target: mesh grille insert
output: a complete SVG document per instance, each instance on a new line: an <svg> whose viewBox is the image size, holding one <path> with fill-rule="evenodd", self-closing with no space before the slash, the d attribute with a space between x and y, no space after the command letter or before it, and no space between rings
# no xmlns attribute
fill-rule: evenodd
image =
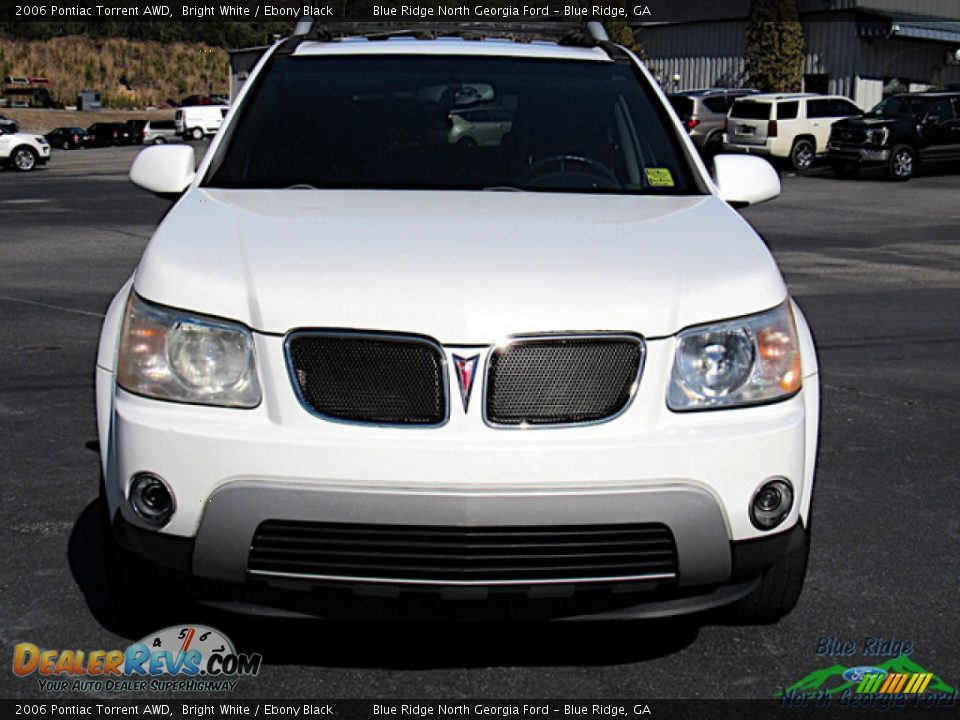
<svg viewBox="0 0 960 720"><path fill-rule="evenodd" d="M434 425L442 423L446 418L445 364L441 350L430 342L416 337L308 333L291 337L288 343L288 360L303 402L321 415L340 420L389 424Z"/></svg>
<svg viewBox="0 0 960 720"><path fill-rule="evenodd" d="M335 578L442 584L447 583L510 584L583 580L619 579L677 574L677 555L673 534L666 525L655 523L604 525L463 527L365 524L269 520L258 526L250 550L248 569L255 573L308 575Z"/></svg>
<svg viewBox="0 0 960 720"><path fill-rule="evenodd" d="M521 339L494 350L490 355L487 380L486 415L489 422L501 425L543 425L584 423L607 419L624 409L630 400L641 369L645 348L639 338L600 335L595 337L545 338Z"/></svg>

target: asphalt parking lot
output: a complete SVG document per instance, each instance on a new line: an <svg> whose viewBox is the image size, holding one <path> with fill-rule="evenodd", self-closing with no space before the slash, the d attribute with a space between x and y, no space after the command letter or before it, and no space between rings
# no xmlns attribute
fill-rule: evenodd
<svg viewBox="0 0 960 720"><path fill-rule="evenodd" d="M823 411L811 562L804 594L796 611L776 625L738 628L711 617L614 625L442 626L242 620L195 607L174 622L208 623L225 631L242 651L264 653L265 666L258 678L241 682L237 695L262 698L319 697L525 698L550 697L737 698L768 697L813 671L846 659L816 657L817 641L824 636L859 642L870 636L914 644L913 660L956 687L960 682L957 600L960 580L960 371L960 173L936 172L899 185L872 177L840 182L824 169L806 177L785 177L783 197L743 213L767 240L817 336L822 373ZM103 591L102 537L96 524L97 461L92 372L102 311L128 275L168 204L130 186L125 175L137 147L67 152L55 151L49 167L27 174L0 171L0 537L4 551L0 564L0 659L25 640L47 648L122 648L135 638L115 621ZM22 679L0 672L0 697L38 697L36 679ZM171 618L143 617L146 629L164 627Z"/></svg>

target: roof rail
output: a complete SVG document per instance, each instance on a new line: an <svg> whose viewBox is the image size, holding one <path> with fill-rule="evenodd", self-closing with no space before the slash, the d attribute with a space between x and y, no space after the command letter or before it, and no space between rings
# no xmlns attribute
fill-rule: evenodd
<svg viewBox="0 0 960 720"><path fill-rule="evenodd" d="M312 16L302 16L296 23L293 34L282 43L276 54L292 54L302 41L332 42L342 37L365 37L371 40L383 40L395 37L410 36L422 39L442 37L462 37L468 39L499 38L521 41L541 40L546 39L555 41L559 44L603 48L611 58L617 61L630 60L625 52L611 41L601 21L517 23L500 22L418 23L411 25L403 25L396 23L357 22L317 23Z"/></svg>

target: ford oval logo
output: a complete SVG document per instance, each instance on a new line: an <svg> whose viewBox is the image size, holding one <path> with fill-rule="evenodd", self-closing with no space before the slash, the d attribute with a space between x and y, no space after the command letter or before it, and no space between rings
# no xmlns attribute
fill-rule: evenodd
<svg viewBox="0 0 960 720"><path fill-rule="evenodd" d="M851 137L851 133L847 132L843 132L840 137L845 140L850 140L852 136Z"/></svg>
<svg viewBox="0 0 960 720"><path fill-rule="evenodd" d="M865 675L878 674L885 676L888 675L886 671L880 668L871 666L859 666L849 668L842 673L842 677L849 682L860 682Z"/></svg>

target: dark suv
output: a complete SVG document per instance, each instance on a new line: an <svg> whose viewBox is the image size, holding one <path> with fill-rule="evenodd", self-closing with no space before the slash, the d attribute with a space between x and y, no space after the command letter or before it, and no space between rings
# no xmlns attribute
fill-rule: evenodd
<svg viewBox="0 0 960 720"><path fill-rule="evenodd" d="M855 176L863 165L883 165L888 177L893 180L907 181L914 175L920 162L960 160L960 92L892 94L866 114L841 120L833 124L827 153L837 176L848 178Z"/></svg>

